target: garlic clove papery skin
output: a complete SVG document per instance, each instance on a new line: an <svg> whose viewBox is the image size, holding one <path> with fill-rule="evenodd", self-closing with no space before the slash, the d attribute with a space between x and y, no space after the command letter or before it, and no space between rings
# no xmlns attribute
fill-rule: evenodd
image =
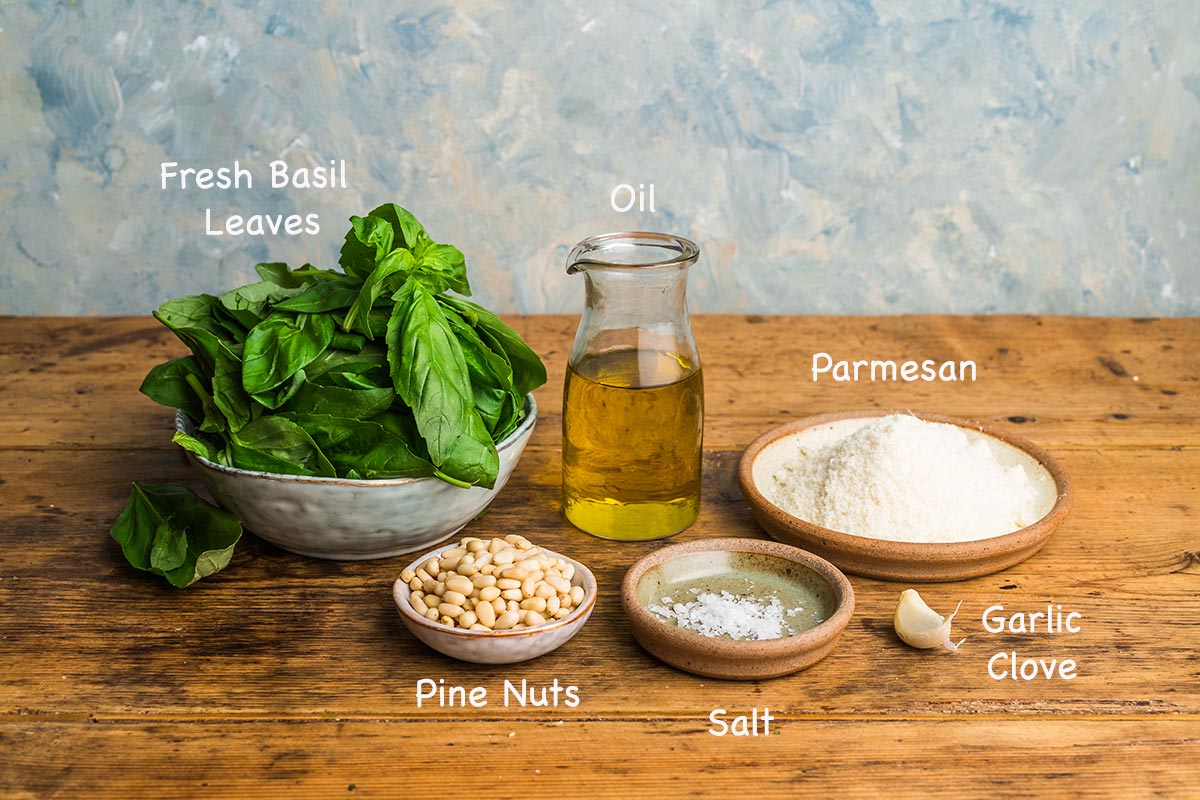
<svg viewBox="0 0 1200 800"><path fill-rule="evenodd" d="M918 649L928 649L940 647L955 651L963 640L953 644L950 640L951 624L961 605L961 601L952 614L944 617L929 607L916 590L908 589L902 592L894 616L894 628L899 638L907 644Z"/></svg>

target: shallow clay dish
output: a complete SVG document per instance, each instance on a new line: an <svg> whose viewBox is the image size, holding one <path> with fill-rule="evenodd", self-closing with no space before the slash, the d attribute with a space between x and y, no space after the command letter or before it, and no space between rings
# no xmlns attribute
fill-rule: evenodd
<svg viewBox="0 0 1200 800"><path fill-rule="evenodd" d="M1037 552L1067 515L1072 499L1071 481L1054 458L1032 442L991 425L942 415L884 410L867 410L816 415L772 429L754 440L745 450L739 465L739 485L759 524L776 540L808 549L853 574L892 580L932 582L960 580L993 573L1025 560ZM894 413L906 413L927 421L955 425L989 442L997 456L1007 463L1020 463L1035 476L1040 469L1048 487L1047 511L1040 521L1014 532L986 539L948 543L913 543L867 538L828 529L789 514L770 502L758 486L768 480L774 465L795 445L793 436L813 437L813 442L844 436L872 419Z"/></svg>
<svg viewBox="0 0 1200 800"><path fill-rule="evenodd" d="M446 655L464 661L482 664L507 664L525 661L547 654L566 643L583 627L593 611L598 593L596 580L588 568L579 562L543 547L542 552L575 565L571 582L573 586L581 586L584 591L584 601L566 617L537 627L496 631L475 631L452 627L426 619L414 609L410 601L411 588L398 577L393 586L393 597L404 624L415 637L430 647ZM414 570L427 560L455 547L458 543L450 543L422 556L408 566Z"/></svg>
<svg viewBox="0 0 1200 800"><path fill-rule="evenodd" d="M786 675L811 666L831 652L850 619L854 608L854 592L846 576L829 562L797 548L768 540L725 538L675 544L656 550L635 563L626 573L622 587L622 601L633 634L644 649L667 664L701 676L733 680L754 680ZM816 626L782 638L759 640L738 640L710 637L678 626L653 614L647 607L660 604L664 587L686 583L716 591L727 577L747 576L806 594L822 605L821 614L826 620Z"/></svg>

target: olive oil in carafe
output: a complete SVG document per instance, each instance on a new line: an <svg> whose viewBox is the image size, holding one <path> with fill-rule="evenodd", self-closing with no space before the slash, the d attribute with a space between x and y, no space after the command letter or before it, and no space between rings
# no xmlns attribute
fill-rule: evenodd
<svg viewBox="0 0 1200 800"><path fill-rule="evenodd" d="M563 494L565 515L576 527L602 538L625 540L649 540L673 535L693 524L699 512L703 416L703 393L700 366L677 354L650 350L624 349L587 355L568 367L564 396L563 439Z"/></svg>

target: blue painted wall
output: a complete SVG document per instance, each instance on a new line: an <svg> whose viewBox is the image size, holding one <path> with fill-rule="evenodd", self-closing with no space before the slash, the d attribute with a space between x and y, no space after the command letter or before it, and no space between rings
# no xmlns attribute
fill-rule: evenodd
<svg viewBox="0 0 1200 800"><path fill-rule="evenodd" d="M695 310L805 313L986 312L1194 315L1200 311L1200 8L1195 0L1025 1L859 0L852 2L529 3L265 2L92 2L0 4L0 313L143 313L172 295L223 289L250 278L256 260L332 263L349 215L391 199L410 207L438 238L466 252L477 297L504 311L573 312L582 304L580 286L562 272L566 250L581 237L616 229L657 229L693 237L706 252L690 283ZM320 236L217 237L205 236L205 207L219 220L230 214L319 213ZM217 167L239 159L260 180L250 192L160 190L159 162ZM349 189L276 191L266 186L266 163L282 155L295 167L347 160ZM617 214L608 194L620 182L655 183L657 214Z"/></svg>

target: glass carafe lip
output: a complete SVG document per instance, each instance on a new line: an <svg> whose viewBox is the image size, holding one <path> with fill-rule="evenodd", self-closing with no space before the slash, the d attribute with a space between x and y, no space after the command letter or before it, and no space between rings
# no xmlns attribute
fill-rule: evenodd
<svg viewBox="0 0 1200 800"><path fill-rule="evenodd" d="M630 231L609 233L590 237L578 243L569 254L567 260L567 274L574 274L594 269L631 270L676 268L684 269L696 264L701 250L696 243L684 237L656 232ZM596 258L596 254L621 247L626 244L630 248L661 248L667 257L660 259L640 259L628 264Z"/></svg>

